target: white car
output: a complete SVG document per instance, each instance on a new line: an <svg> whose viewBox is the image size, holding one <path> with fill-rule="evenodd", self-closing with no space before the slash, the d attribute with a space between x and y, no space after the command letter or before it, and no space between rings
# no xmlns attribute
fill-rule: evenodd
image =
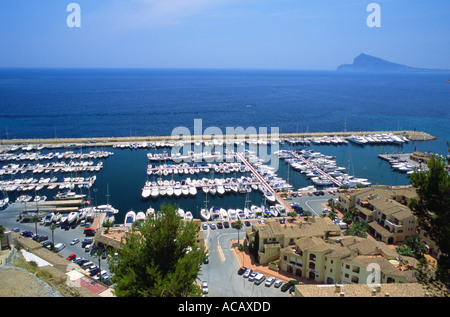
<svg viewBox="0 0 450 317"><path fill-rule="evenodd" d="M63 243L59 243L55 245L54 248L55 251L58 252L64 249L65 248L65 244Z"/></svg>
<svg viewBox="0 0 450 317"><path fill-rule="evenodd" d="M253 270L249 268L244 272L243 276L244 278L248 278L253 271Z"/></svg>
<svg viewBox="0 0 450 317"><path fill-rule="evenodd" d="M207 281L203 281L202 284L202 293L204 294L208 294L208 283Z"/></svg>
<svg viewBox="0 0 450 317"><path fill-rule="evenodd" d="M270 287L275 281L275 277L272 276L268 278L267 279L265 283L265 286Z"/></svg>
<svg viewBox="0 0 450 317"><path fill-rule="evenodd" d="M72 240L70 244L72 245L76 245L75 244L80 242L80 239L78 238L76 238Z"/></svg>
<svg viewBox="0 0 450 317"><path fill-rule="evenodd" d="M277 288L281 286L283 282L281 281L283 280L276 280L274 283L274 287Z"/></svg>

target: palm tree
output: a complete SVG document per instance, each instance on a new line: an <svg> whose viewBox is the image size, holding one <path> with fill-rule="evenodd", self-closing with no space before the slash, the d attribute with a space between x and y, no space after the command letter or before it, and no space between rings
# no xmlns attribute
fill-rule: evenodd
<svg viewBox="0 0 450 317"><path fill-rule="evenodd" d="M367 232L369 228L368 224L366 222L362 221L357 221L348 229L347 230L347 235L357 236L360 237L364 238L367 237Z"/></svg>
<svg viewBox="0 0 450 317"><path fill-rule="evenodd" d="M100 282L102 282L101 269L101 258L103 254L103 252L100 248L96 248L94 254L94 256L98 258L99 273L100 278Z"/></svg>
<svg viewBox="0 0 450 317"><path fill-rule="evenodd" d="M32 220L31 218L31 222L35 223L35 233L37 236L37 224L40 220L41 218L37 215L33 215Z"/></svg>
<svg viewBox="0 0 450 317"><path fill-rule="evenodd" d="M52 234L52 243L54 246L54 231L55 231L57 227L56 225L52 223L51 225L50 223L49 230L51 230Z"/></svg>
<svg viewBox="0 0 450 317"><path fill-rule="evenodd" d="M238 231L238 245L239 243L239 233L243 226L243 224L241 220L239 218L235 223L235 229L239 230Z"/></svg>

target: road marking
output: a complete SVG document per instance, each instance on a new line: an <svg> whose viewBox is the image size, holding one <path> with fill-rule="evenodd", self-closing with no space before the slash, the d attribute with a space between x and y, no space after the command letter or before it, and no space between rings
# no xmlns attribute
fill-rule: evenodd
<svg viewBox="0 0 450 317"><path fill-rule="evenodd" d="M221 257L222 262L226 261L225 260L224 253L223 255L222 249L220 245L218 245L218 250Z"/></svg>

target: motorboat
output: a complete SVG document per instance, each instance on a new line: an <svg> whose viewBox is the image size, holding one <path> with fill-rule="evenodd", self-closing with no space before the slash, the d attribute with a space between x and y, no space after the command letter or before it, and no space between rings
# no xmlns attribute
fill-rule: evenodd
<svg viewBox="0 0 450 317"><path fill-rule="evenodd" d="M195 184L191 183L189 185L189 194L193 196L196 196L197 192L197 190Z"/></svg>
<svg viewBox="0 0 450 317"><path fill-rule="evenodd" d="M237 220L238 218L237 213L235 209L228 209L228 213L229 219L230 221Z"/></svg>
<svg viewBox="0 0 450 317"><path fill-rule="evenodd" d="M287 212L285 207L284 206L280 204L277 204L274 206L278 213L278 216L282 217L286 217L287 216Z"/></svg>
<svg viewBox="0 0 450 317"><path fill-rule="evenodd" d="M179 208L178 208L177 212L179 216L183 219L185 219L185 211L183 209Z"/></svg>
<svg viewBox="0 0 450 317"><path fill-rule="evenodd" d="M159 195L159 187L157 186L152 186L151 193L151 197L153 198L157 198Z"/></svg>
<svg viewBox="0 0 450 317"><path fill-rule="evenodd" d="M246 219L246 217L245 212L241 209L236 209L237 217L241 220Z"/></svg>
<svg viewBox="0 0 450 317"><path fill-rule="evenodd" d="M113 214L116 214L120 211L109 204L103 204L105 205L100 205L94 208L97 212L101 212Z"/></svg>
<svg viewBox="0 0 450 317"><path fill-rule="evenodd" d="M222 220L226 221L230 220L229 219L228 211L226 209L222 208L221 207L219 211L222 219Z"/></svg>
<svg viewBox="0 0 450 317"><path fill-rule="evenodd" d="M69 213L64 213L61 215L60 222L62 223L66 222L68 219Z"/></svg>
<svg viewBox="0 0 450 317"><path fill-rule="evenodd" d="M145 221L146 217L145 213L141 211L140 211L136 213L136 221Z"/></svg>
<svg viewBox="0 0 450 317"><path fill-rule="evenodd" d="M263 213L261 208L255 205L252 205L250 208L250 209L253 213L255 216L255 218L261 218L263 217Z"/></svg>
<svg viewBox="0 0 450 317"><path fill-rule="evenodd" d="M201 218L206 221L209 221L211 217L211 214L209 209L207 208L202 208L200 211Z"/></svg>
<svg viewBox="0 0 450 317"><path fill-rule="evenodd" d="M193 215L191 211L186 211L185 215L185 219L187 220L191 220L193 219Z"/></svg>
<svg viewBox="0 0 450 317"><path fill-rule="evenodd" d="M68 216L67 217L67 221L69 224L73 224L72 223L77 221L78 219L78 214L80 213L76 212L70 212Z"/></svg>
<svg viewBox="0 0 450 317"><path fill-rule="evenodd" d="M168 187L167 185L166 194L166 195L170 197L173 196L174 192L174 188L173 187L169 185Z"/></svg>
<svg viewBox="0 0 450 317"><path fill-rule="evenodd" d="M211 218L212 221L221 221L222 219L220 211L220 208L216 206L212 206L210 210Z"/></svg>
<svg viewBox="0 0 450 317"><path fill-rule="evenodd" d="M58 192L56 196L53 197L57 200L64 200L77 199L81 199L85 197L87 195L81 194L76 194L75 192L69 191L61 191L63 192Z"/></svg>
<svg viewBox="0 0 450 317"><path fill-rule="evenodd" d="M189 186L186 184L185 184L181 186L182 195L187 196L190 194Z"/></svg>
<svg viewBox="0 0 450 317"><path fill-rule="evenodd" d="M251 209L245 208L244 207L244 212L246 215L248 220L249 219L253 219L255 218L255 214Z"/></svg>
<svg viewBox="0 0 450 317"><path fill-rule="evenodd" d="M175 184L174 191L175 196L179 197L182 193L181 186L180 182L176 182Z"/></svg>
<svg viewBox="0 0 450 317"><path fill-rule="evenodd" d="M124 226L129 227L131 227L136 218L136 213L132 210L131 210L126 213L124 222Z"/></svg>
<svg viewBox="0 0 450 317"><path fill-rule="evenodd" d="M151 188L151 183L148 181L147 180L142 190L142 198L145 199L149 198L151 194L152 186Z"/></svg>
<svg viewBox="0 0 450 317"><path fill-rule="evenodd" d="M146 211L146 218L147 218L151 217L150 218L154 217L155 213L155 209L151 207L149 207Z"/></svg>
<svg viewBox="0 0 450 317"><path fill-rule="evenodd" d="M44 219L44 224L51 224L55 215L54 213L48 213Z"/></svg>

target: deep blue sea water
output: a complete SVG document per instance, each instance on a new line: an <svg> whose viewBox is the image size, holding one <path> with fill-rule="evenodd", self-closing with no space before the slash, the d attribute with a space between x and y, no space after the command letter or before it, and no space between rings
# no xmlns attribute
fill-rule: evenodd
<svg viewBox="0 0 450 317"><path fill-rule="evenodd" d="M450 84L444 82L450 78L444 74L365 74L328 71L211 70L59 69L0 69L0 138L35 138L170 135L175 127L183 126L194 132L194 119L202 119L203 129L214 126L224 130L229 127L278 127L282 133L336 131L417 130L427 132L437 137L435 141L411 142L400 147L386 147L382 151L379 146L361 147L349 144L345 146L310 146L323 153L336 156L339 165L349 168L355 176L368 178L373 184L408 184L407 176L391 172L388 164L377 158L377 154L388 151L411 152L417 145L417 150L447 153L445 141L450 140ZM140 201L140 191L146 179L146 150L115 150L115 155L106 160L105 167L98 175L96 196L99 204L104 202L108 183L111 196L110 201L120 209L123 216L129 208L145 210L149 203ZM229 208L244 204L245 196L231 197L215 202ZM177 202L193 212L203 204L204 197ZM310 185L305 179L290 172L291 183L296 187ZM287 167L282 164L279 171L280 176L287 177ZM159 205L162 200L152 203ZM255 195L252 200L259 200Z"/></svg>

